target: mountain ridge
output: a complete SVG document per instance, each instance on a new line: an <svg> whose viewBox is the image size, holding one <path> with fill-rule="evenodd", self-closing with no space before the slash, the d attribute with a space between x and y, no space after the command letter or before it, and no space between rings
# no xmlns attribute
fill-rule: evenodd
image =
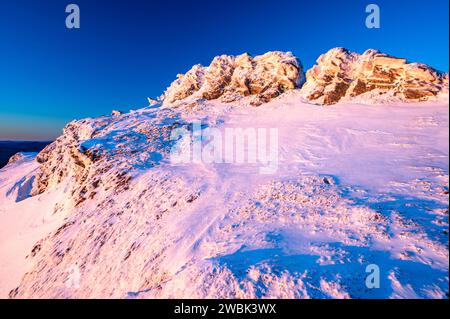
<svg viewBox="0 0 450 319"><path fill-rule="evenodd" d="M293 55L279 52L258 58L245 55L238 59L221 55L209 71L199 67L173 85L160 106L73 121L67 124L62 135L37 155L19 156L0 172L0 297L19 298L406 298L445 298L448 293L448 171L448 100L439 99L442 92L423 101L393 102L371 105L371 96L358 103L344 102L348 88L340 95L336 106L322 107L308 101L305 90L335 97L334 84L356 73L359 57L339 50L318 65L317 77L312 76L321 86L311 85L301 88L302 72ZM271 174L260 174L259 167L264 162L211 162L191 160L179 163L172 162L173 150L193 150L196 140L207 145L212 131L223 133L230 129L254 130L276 128L277 167ZM372 264L380 265L381 289L370 289L365 285L366 267ZM343 58L345 72L332 73L336 55ZM199 127L200 138L194 138L194 125ZM271 64L277 64L273 70L265 70ZM387 91L401 91L401 86Z"/></svg>
<svg viewBox="0 0 450 319"><path fill-rule="evenodd" d="M234 102L246 96L251 96L250 105L258 106L290 90L300 89L306 99L312 103L324 105L335 104L341 99L349 100L366 95L365 103L374 103L383 102L383 96L390 101L421 101L432 100L439 95L448 95L448 75L422 63L408 63L406 59L393 57L374 49L368 49L361 55L338 46L321 55L314 66L305 73L301 61L290 52L272 51L253 57L246 53L236 56L223 55L215 57L207 68L197 64L185 74L179 74L177 78L158 99L164 104L169 104L189 98L204 99L209 100L218 98L225 102ZM277 70L273 72L267 72L267 68Z"/></svg>

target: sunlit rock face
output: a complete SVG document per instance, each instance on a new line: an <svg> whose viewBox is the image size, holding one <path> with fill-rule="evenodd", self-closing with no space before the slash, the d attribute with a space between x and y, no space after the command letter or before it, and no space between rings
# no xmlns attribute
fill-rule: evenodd
<svg viewBox="0 0 450 319"><path fill-rule="evenodd" d="M252 105L259 105L268 101L288 90L292 90L301 86L304 81L304 76L302 64L291 52L281 52L276 51L253 57L246 53L238 56L223 55L215 57L208 67L196 65L184 75L178 75L178 79L173 82L166 91L163 96L165 104L175 102L191 96L201 99L211 100L218 99L224 102L231 102L245 96L254 96L251 102Z"/></svg>
<svg viewBox="0 0 450 319"><path fill-rule="evenodd" d="M372 49L368 50L361 55L342 48L334 48L319 57L316 64L306 74L306 83L301 89L307 99L318 104L335 104L343 98L352 98L365 94L372 100L374 95L381 96L386 95L393 96L403 101L426 101L443 92L448 92L448 74L443 74L426 65L418 63L407 63L406 59L393 57Z"/></svg>
<svg viewBox="0 0 450 319"><path fill-rule="evenodd" d="M10 165L19 161L22 160L28 156L32 155L36 155L34 153L28 152L18 152L9 158L7 165Z"/></svg>

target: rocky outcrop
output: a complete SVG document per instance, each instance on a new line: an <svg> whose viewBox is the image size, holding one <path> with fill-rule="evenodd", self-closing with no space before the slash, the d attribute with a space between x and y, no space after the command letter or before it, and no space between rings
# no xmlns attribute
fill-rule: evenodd
<svg viewBox="0 0 450 319"><path fill-rule="evenodd" d="M319 104L334 104L344 98L352 98L366 94L369 100L374 99L378 96L389 95L404 101L424 101L434 97L443 92L448 90L448 75L443 74L426 65L418 63L407 63L406 59L393 57L372 49L368 50L361 55L349 51L343 48L334 48L319 57L317 64L306 73L306 83L301 89L307 99Z"/></svg>
<svg viewBox="0 0 450 319"><path fill-rule="evenodd" d="M0 274L0 298L250 298L393 298L397 292L412 291L417 298L445 298L448 288L448 170L442 158L448 141L445 104L426 112L417 107L400 110L395 121L387 123L392 113L386 108L371 108L371 118L351 105L339 111L305 105L297 92L284 94L267 109L241 109L202 97L225 99L249 95L265 87L269 77L241 82L252 58L245 55L233 59L218 59L211 75L203 74L200 88L185 100L167 107L149 107L125 113L73 121L66 126L61 136L37 155L0 171ZM375 260L385 271L383 285L397 289L370 290L364 288L365 266ZM258 175L258 163L268 167L274 153L277 167L273 174ZM209 161L211 155L231 149L232 161ZM252 67L255 74L271 74L274 70L257 65ZM275 145L271 137L258 133L276 127ZM258 162L251 159L252 140L257 143ZM276 76L278 85L289 85L289 77ZM235 65L227 85L220 81L231 73L229 66L232 60ZM227 132L231 128L232 148L228 149ZM181 161L173 161L180 154L190 154ZM370 178L384 172L375 182ZM416 280L418 270L425 275ZM421 156L420 165L412 165Z"/></svg>
<svg viewBox="0 0 450 319"><path fill-rule="evenodd" d="M114 115L97 118L73 121L66 125L62 135L38 154L35 159L40 165L30 196L39 195L65 181L71 185L70 193L74 202L78 205L88 199L92 199L102 187L103 181L107 181L116 192L120 192L127 188L133 172L138 170L147 169L159 164L160 160L169 153L173 142L170 138L171 131L181 125L170 110L164 110L165 120L155 119L152 111Z"/></svg>
<svg viewBox="0 0 450 319"><path fill-rule="evenodd" d="M300 87L304 81L303 66L291 52L285 53L276 51L253 57L246 53L235 57L226 55L215 57L208 67L196 65L184 75L180 74L177 78L169 87L163 95L164 103L172 103L191 96L195 98L211 100L220 98L224 102L231 102L245 96L254 96L251 101L251 105L259 105L268 101L286 91Z"/></svg>
<svg viewBox="0 0 450 319"><path fill-rule="evenodd" d="M114 116L119 116L123 114L124 114L124 112L120 110L112 110L111 115Z"/></svg>
<svg viewBox="0 0 450 319"><path fill-rule="evenodd" d="M78 122L76 121L70 123L65 127L62 135L42 150L36 157L36 161L41 164L35 182L31 191L31 196L41 194L50 188L60 183L64 180L69 178L73 178L74 184L82 184L87 178L91 161L88 157L81 153L78 146L80 140L90 137L94 133L94 129L90 132L87 131L83 132L80 130L87 128L89 120L83 120Z"/></svg>
<svg viewBox="0 0 450 319"><path fill-rule="evenodd" d="M32 152L19 152L10 157L10 158L8 161L7 165L11 165L12 164L20 161L26 158L28 158L36 155L36 153Z"/></svg>

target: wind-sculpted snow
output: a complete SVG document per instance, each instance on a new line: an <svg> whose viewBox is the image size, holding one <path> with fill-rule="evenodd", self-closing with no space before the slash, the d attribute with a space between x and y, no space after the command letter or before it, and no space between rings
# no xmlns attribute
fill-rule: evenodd
<svg viewBox="0 0 450 319"><path fill-rule="evenodd" d="M392 106L345 105L322 107L300 103L300 93L292 91L258 108L217 101L179 101L179 107L160 107L71 122L60 137L36 156L21 158L0 171L0 279L0 296L14 298L79 297L158 298L174 297L191 298L390 298L446 298L448 290L448 101L425 106L404 104ZM192 131L192 120L200 120L203 128L278 128L279 168L271 174L262 174L252 163L171 163L170 154L175 141L171 139L172 132L180 127ZM380 270L380 288L371 289L366 285L367 265L377 265Z"/></svg>
<svg viewBox="0 0 450 319"><path fill-rule="evenodd" d="M301 88L308 100L321 104L334 104L343 99L363 101L368 103L385 102L390 100L397 101L423 101L434 99L437 95L448 94L448 74L443 74L426 65L418 63L407 63L405 59L389 56L376 50L368 50L361 55L342 48L334 48L318 58L316 65L307 72L305 85Z"/></svg>
<svg viewBox="0 0 450 319"><path fill-rule="evenodd" d="M292 53L270 52L260 56L252 57L246 53L235 57L226 55L216 56L207 68L196 64L185 74L179 74L177 78L160 98L165 105L175 105L180 101L212 100L217 99L223 102L233 102L249 96L249 104L259 106L286 92L301 88L302 96L315 104L328 105L346 101L368 104L389 104L401 102L412 102L432 100L441 100L448 96L449 76L426 65L419 63L407 63L406 59L395 57L370 49L360 55L343 48L333 48L318 58L317 64L307 71L305 80L302 64Z"/></svg>

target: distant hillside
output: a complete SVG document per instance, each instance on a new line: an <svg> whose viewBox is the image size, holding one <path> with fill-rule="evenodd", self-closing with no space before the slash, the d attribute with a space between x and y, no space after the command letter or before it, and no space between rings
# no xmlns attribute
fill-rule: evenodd
<svg viewBox="0 0 450 319"><path fill-rule="evenodd" d="M10 157L19 152L39 152L46 146L51 143L50 141L44 142L17 141L0 141L0 168L4 167L7 163Z"/></svg>

